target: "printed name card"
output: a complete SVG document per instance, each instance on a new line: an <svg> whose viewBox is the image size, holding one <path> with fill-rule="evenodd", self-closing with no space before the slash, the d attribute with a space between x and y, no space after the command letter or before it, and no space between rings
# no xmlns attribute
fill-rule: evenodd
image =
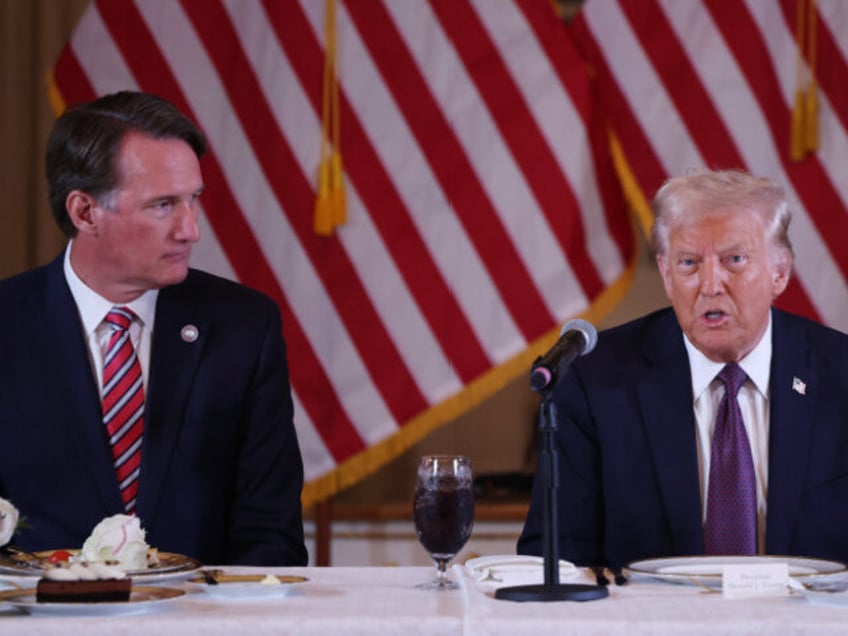
<svg viewBox="0 0 848 636"><path fill-rule="evenodd" d="M787 583L789 576L787 563L770 563L766 564L728 564L722 567L722 590L724 598L743 598L777 596L785 596L789 594Z"/></svg>

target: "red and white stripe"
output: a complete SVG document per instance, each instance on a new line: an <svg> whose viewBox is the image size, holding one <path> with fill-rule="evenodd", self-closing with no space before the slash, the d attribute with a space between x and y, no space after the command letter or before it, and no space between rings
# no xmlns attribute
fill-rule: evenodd
<svg viewBox="0 0 848 636"><path fill-rule="evenodd" d="M592 102L586 69L573 50L564 27L547 2L474 0L339 2L337 10L342 146L349 220L328 239L312 233L316 170L320 155L324 0L185 0L181 2L105 0L90 5L53 71L59 92L68 104L120 89L141 89L165 96L196 120L209 138L212 153L202 163L205 180L203 236L193 264L238 280L272 295L282 310L296 411L296 423L307 475L306 501L366 474L439 423L480 400L520 372L567 318L590 311L600 294L623 277L633 257L633 237L605 149L606 137Z"/></svg>
<svg viewBox="0 0 848 636"><path fill-rule="evenodd" d="M848 5L841 0L817 0L817 54L816 75L819 85L819 151L800 162L790 160L790 120L798 73L798 51L795 38L797 0L713 0L683 2L672 0L588 0L571 28L576 42L596 72L605 109L642 193L649 199L665 178L698 166L741 167L784 184L794 216L790 231L796 254L795 276L778 305L848 332L848 183L844 171L848 161L848 88Z"/></svg>
<svg viewBox="0 0 848 636"><path fill-rule="evenodd" d="M103 419L113 456L116 475L126 513L133 513L136 503L141 463L142 437L144 426L144 409L145 403L142 372L138 358L130 337L129 327L137 317L128 307L114 307L104 319L112 331L104 355L102 401Z"/></svg>

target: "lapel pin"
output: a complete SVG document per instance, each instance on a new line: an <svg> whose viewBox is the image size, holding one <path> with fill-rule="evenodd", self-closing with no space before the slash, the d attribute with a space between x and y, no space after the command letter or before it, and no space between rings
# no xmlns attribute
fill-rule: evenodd
<svg viewBox="0 0 848 636"><path fill-rule="evenodd" d="M199 334L199 330L194 324L188 324L183 326L180 334L183 341L188 343L192 343L197 340Z"/></svg>
<svg viewBox="0 0 848 636"><path fill-rule="evenodd" d="M806 389L806 385L803 381L796 377L793 377L792 384L792 390L796 392L801 395L805 395Z"/></svg>

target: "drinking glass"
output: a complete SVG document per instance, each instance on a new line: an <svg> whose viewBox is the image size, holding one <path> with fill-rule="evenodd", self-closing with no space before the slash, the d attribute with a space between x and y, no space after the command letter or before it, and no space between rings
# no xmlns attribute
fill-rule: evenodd
<svg viewBox="0 0 848 636"><path fill-rule="evenodd" d="M419 541L434 561L437 569L437 579L418 585L420 589L439 590L457 589L458 585L447 577L447 566L469 538L473 527L474 501L471 465L468 457L453 455L434 455L421 457L418 465L414 501L414 521Z"/></svg>

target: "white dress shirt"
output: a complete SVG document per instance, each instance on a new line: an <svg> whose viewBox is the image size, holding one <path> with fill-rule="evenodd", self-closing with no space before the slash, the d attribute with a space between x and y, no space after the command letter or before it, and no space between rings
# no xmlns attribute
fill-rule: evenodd
<svg viewBox="0 0 848 636"><path fill-rule="evenodd" d="M772 323L770 314L766 332L754 349L738 363L748 376L737 397L752 453L757 488L758 546L759 553L764 553L765 524L768 481L769 397L770 366L772 350ZM697 445L702 504L702 518L706 517L711 445L719 403L724 393L724 385L716 376L726 364L708 360L684 335L691 370L695 417L697 428Z"/></svg>
<svg viewBox="0 0 848 636"><path fill-rule="evenodd" d="M65 252L64 263L64 274L77 307L88 349L91 368L102 396L102 362L111 333L111 328L103 322L109 311L115 306L127 306L139 317L130 324L130 337L140 362L145 390L147 386L150 354L158 290L150 290L129 303L117 304L102 297L84 283L75 272L69 260L74 241L70 241Z"/></svg>

